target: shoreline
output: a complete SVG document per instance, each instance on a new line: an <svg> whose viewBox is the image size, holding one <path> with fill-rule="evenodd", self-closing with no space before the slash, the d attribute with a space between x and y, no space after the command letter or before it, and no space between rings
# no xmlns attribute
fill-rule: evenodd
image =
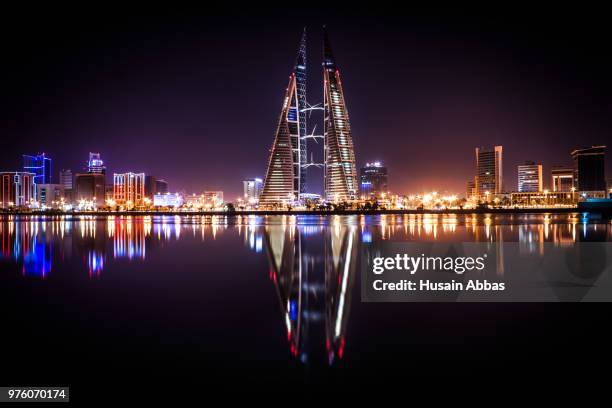
<svg viewBox="0 0 612 408"><path fill-rule="evenodd" d="M557 213L566 214L584 212L577 208L541 208L519 209L464 209L442 210L417 210L413 209L405 210L335 210L331 211L285 210L251 210L230 212L226 211L117 211L86 211L74 212L52 211L28 211L0 212L0 217L13 216L64 216L68 215L75 216L171 216L244 216L299 215L312 215L316 216L339 215L412 215L425 214L458 215L481 214L534 214Z"/></svg>

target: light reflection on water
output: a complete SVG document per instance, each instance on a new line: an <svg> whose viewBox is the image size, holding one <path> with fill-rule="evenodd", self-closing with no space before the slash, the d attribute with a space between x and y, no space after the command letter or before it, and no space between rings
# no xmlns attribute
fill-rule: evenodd
<svg viewBox="0 0 612 408"><path fill-rule="evenodd" d="M102 279L109 264L123 260L143 263L151 253L164 251L164 243L195 240L204 245L227 234L237 234L248 249L267 258L269 269L267 275L276 292L291 356L305 363L315 360L331 363L343 357L356 269L358 249L361 242L373 242L381 240L439 242L519 242L521 252L543 255L545 242L567 247L584 241L612 241L612 225L609 221L589 222L576 214L464 215L421 214L366 216L173 216L43 217L37 216L5 217L0 222L0 256L2 273L18 269L23 277L46 279L71 259L80 260L83 272L91 280ZM503 272L503 253L498 253L498 271ZM206 258L200 261L206 268Z"/></svg>

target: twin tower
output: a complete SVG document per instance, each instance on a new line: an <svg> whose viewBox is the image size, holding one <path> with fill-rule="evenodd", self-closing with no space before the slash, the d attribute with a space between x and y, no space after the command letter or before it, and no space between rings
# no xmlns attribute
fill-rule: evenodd
<svg viewBox="0 0 612 408"><path fill-rule="evenodd" d="M295 64L290 76L289 83L284 97L279 120L270 154L262 192L260 196L260 205L292 204L303 200L303 194L307 193L306 184L306 168L316 164L307 162L307 139L321 137L307 134L306 112L315 109L322 109L308 104L306 98L307 82L306 34L304 30ZM336 202L348 201L356 199L358 190L354 150L349 119L339 70L334 59L327 32L324 32L323 53L324 131L322 137L324 141L324 197L327 201Z"/></svg>

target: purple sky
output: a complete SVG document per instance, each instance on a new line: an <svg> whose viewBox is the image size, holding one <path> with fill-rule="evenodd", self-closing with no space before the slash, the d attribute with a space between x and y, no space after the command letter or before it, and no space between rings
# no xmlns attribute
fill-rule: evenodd
<svg viewBox="0 0 612 408"><path fill-rule="evenodd" d="M602 17L573 11L551 21L536 10L476 17L447 10L420 10L392 17L366 10L353 10L351 15L310 9L306 12L289 11L284 16L270 10L251 10L235 16L219 10L214 18L196 12L155 17L85 14L76 19L67 14L30 16L16 10L2 30L3 55L0 131L4 143L0 155L0 169L18 169L21 153L47 152L54 160L54 178L64 166L78 172L90 151L100 151L110 171L142 171L168 180L171 190L198 191L221 188L231 200L241 193L241 179L263 175L281 104L303 25L309 27L309 102L321 102L321 24L327 24L345 88L358 164L381 159L389 167L391 191L411 194L432 189L463 194L466 180L474 174L474 146L504 145L505 184L516 189L516 165L526 160L542 161L545 167L545 184L549 184L549 169L552 164L570 164L569 151L576 146L608 143L611 139L612 93L610 38ZM308 177L312 192L321 192L321 171L314 169ZM309 144L317 159L323 146Z"/></svg>

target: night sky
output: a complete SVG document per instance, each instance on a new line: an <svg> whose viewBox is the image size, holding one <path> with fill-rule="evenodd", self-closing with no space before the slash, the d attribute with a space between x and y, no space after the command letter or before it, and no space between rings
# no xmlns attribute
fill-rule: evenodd
<svg viewBox="0 0 612 408"><path fill-rule="evenodd" d="M172 191L224 190L229 201L242 193L242 178L263 177L283 97L303 26L309 27L309 101L322 102L321 65L321 26L326 23L343 80L358 164L381 159L390 169L390 189L401 194L435 190L464 194L466 181L474 175L474 146L504 145L504 179L508 190L516 190L516 165L526 160L543 161L546 185L550 185L549 171L552 164L570 164L569 152L576 146L610 143L612 131L612 45L607 12L594 10L532 9L424 10L360 9L353 4L348 11L277 7L234 10L103 10L89 9L5 10L0 30L2 52L0 105L0 170L18 170L22 154L43 151L53 158L55 183L60 168L83 169L89 151L100 151L110 172L141 171L167 180ZM311 193L322 191L322 170L313 169L308 177ZM323 146L311 143L309 148L318 160ZM321 130L320 114L313 114L311 124ZM607 170L612 169L608 153Z"/></svg>

